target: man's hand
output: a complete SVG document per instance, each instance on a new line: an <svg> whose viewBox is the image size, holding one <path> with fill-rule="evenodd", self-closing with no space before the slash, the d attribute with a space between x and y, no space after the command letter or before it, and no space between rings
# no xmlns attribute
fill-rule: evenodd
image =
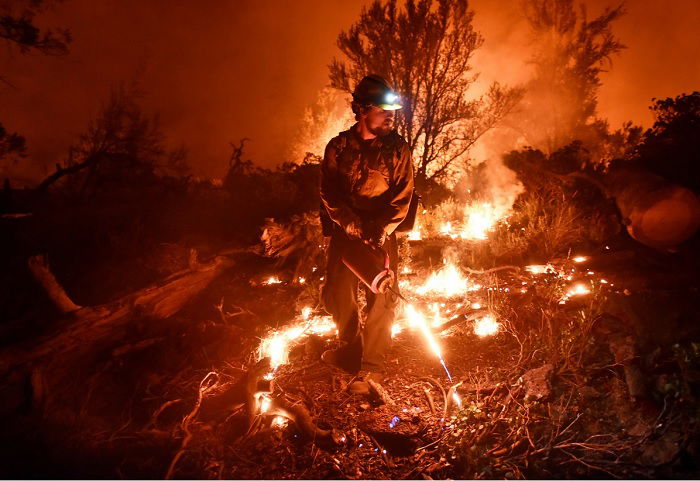
<svg viewBox="0 0 700 481"><path fill-rule="evenodd" d="M345 227L345 232L350 239L358 239L362 238L363 234L362 228L360 222L356 221L350 221Z"/></svg>
<svg viewBox="0 0 700 481"><path fill-rule="evenodd" d="M373 244L381 247L386 239L386 235L385 231L383 227L375 223L368 223L363 230L364 238Z"/></svg>

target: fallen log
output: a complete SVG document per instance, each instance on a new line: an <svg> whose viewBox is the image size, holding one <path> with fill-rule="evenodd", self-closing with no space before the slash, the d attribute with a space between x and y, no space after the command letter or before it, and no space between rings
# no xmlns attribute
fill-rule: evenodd
<svg viewBox="0 0 700 481"><path fill-rule="evenodd" d="M57 360L67 374L75 361L90 362L89 354L111 349L123 340L131 322L134 318L157 320L167 319L178 312L194 297L200 293L217 277L234 264L233 259L223 256L216 256L211 263L184 270L170 276L160 283L140 290L115 301L103 305L83 307L73 302L51 272L45 257L36 256L29 259L30 269L58 310L67 315L56 323L50 331L38 338L5 348L0 353L0 375L17 366L31 366Z"/></svg>

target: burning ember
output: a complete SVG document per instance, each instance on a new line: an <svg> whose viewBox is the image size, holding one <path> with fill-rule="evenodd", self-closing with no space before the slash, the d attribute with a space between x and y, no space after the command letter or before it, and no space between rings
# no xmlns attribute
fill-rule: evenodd
<svg viewBox="0 0 700 481"><path fill-rule="evenodd" d="M273 426L286 427L288 423L288 421L285 417L281 416L277 416L273 419L272 424Z"/></svg>
<svg viewBox="0 0 700 481"><path fill-rule="evenodd" d="M484 337L491 336L497 334L500 328L500 325L492 316L488 315L482 318L477 320L474 325L474 333L478 336L483 338Z"/></svg>
<svg viewBox="0 0 700 481"><path fill-rule="evenodd" d="M571 287L559 302L561 304L565 304L571 297L576 296L586 295L590 293L589 287L585 284L579 283Z"/></svg>
<svg viewBox="0 0 700 481"><path fill-rule="evenodd" d="M577 256L572 259L572 260L577 263L581 263L587 261L588 259L588 257L584 256Z"/></svg>
<svg viewBox="0 0 700 481"><path fill-rule="evenodd" d="M282 281L278 278L275 276L271 276L262 283L266 285L280 284Z"/></svg>

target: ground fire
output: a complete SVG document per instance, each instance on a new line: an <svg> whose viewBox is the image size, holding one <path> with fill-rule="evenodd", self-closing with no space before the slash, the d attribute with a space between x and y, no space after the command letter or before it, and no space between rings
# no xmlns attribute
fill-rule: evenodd
<svg viewBox="0 0 700 481"><path fill-rule="evenodd" d="M672 479L700 477L700 149L700 73L697 53L698 2L574 0L453 0L326 2L221 2L0 0L0 181L0 437L0 475L18 479Z"/></svg>

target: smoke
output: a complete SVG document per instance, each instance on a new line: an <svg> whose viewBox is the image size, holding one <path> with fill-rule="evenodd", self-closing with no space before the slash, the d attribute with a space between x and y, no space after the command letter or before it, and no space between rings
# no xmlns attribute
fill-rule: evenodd
<svg viewBox="0 0 700 481"><path fill-rule="evenodd" d="M351 126L355 121L345 94L333 88L327 87L319 91L317 101L305 109L300 124L299 133L295 141L291 144L289 155L293 162L299 162L309 153L322 157L328 141Z"/></svg>

